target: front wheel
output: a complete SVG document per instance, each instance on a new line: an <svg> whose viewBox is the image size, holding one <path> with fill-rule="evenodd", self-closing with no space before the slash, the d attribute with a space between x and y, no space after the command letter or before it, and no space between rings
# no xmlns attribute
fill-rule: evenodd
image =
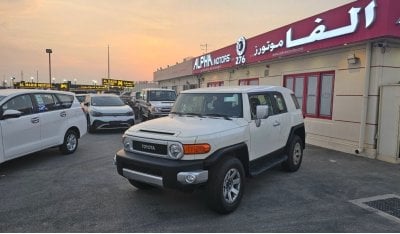
<svg viewBox="0 0 400 234"><path fill-rule="evenodd" d="M78 146L78 134L73 130L68 130L65 135L63 144L60 147L60 151L64 154L71 154L75 152Z"/></svg>
<svg viewBox="0 0 400 234"><path fill-rule="evenodd" d="M244 169L242 164L240 160L236 158L228 158L215 166L210 172L209 181L207 186L208 200L211 209L212 209L219 213L226 214L232 212L239 206L244 190Z"/></svg>
<svg viewBox="0 0 400 234"><path fill-rule="evenodd" d="M290 172L294 172L298 170L301 164L303 155L303 145L302 141L300 137L296 135L294 135L288 147L287 151L288 159L284 162L282 164L283 168L288 171Z"/></svg>

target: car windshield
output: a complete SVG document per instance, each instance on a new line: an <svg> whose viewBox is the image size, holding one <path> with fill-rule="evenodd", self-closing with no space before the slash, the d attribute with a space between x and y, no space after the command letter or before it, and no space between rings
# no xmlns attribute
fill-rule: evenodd
<svg viewBox="0 0 400 234"><path fill-rule="evenodd" d="M79 102L83 102L85 100L85 96L81 95L77 95L76 98L77 98Z"/></svg>
<svg viewBox="0 0 400 234"><path fill-rule="evenodd" d="M190 115L204 117L208 117L239 118L243 118L242 97L241 93L184 93L179 95L171 112L171 113L181 115Z"/></svg>
<svg viewBox="0 0 400 234"><path fill-rule="evenodd" d="M0 96L0 101L6 97L4 96Z"/></svg>
<svg viewBox="0 0 400 234"><path fill-rule="evenodd" d="M176 93L174 91L162 90L153 90L149 91L149 101L175 101L176 97Z"/></svg>
<svg viewBox="0 0 400 234"><path fill-rule="evenodd" d="M114 96L94 96L96 97L92 97L91 101L91 105L96 106L123 106L125 105L122 100L118 97Z"/></svg>

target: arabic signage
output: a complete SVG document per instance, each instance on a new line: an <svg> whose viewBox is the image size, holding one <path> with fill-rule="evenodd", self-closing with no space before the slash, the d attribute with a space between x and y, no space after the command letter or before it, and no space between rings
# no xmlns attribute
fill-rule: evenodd
<svg viewBox="0 0 400 234"><path fill-rule="evenodd" d="M246 40L244 37L240 37L236 43L232 45L198 57L193 60L193 74L198 74L203 72L229 68L247 64L255 63L298 54L341 46L348 44L384 37L400 37L400 7L399 0L360 0L320 14L254 37Z"/></svg>
<svg viewBox="0 0 400 234"><path fill-rule="evenodd" d="M105 90L109 89L104 85L76 85L76 89L79 90Z"/></svg>
<svg viewBox="0 0 400 234"><path fill-rule="evenodd" d="M20 81L22 82L17 82L14 84L15 88L26 89L37 89L35 88L42 89L50 89L50 84L48 83L40 83L28 82Z"/></svg>
<svg viewBox="0 0 400 234"><path fill-rule="evenodd" d="M134 87L134 82L132 81L121 80L107 79L102 79L102 84L107 86L111 86L126 87Z"/></svg>

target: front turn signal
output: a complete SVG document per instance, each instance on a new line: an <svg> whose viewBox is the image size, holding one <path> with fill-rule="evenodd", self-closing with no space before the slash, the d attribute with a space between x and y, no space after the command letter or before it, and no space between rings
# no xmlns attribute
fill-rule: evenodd
<svg viewBox="0 0 400 234"><path fill-rule="evenodd" d="M211 148L212 147L208 144L186 144L184 145L183 146L184 150L184 154L204 154L210 152Z"/></svg>

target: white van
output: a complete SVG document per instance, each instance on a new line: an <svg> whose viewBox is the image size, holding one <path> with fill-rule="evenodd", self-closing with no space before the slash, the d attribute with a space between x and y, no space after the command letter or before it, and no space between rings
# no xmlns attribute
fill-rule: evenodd
<svg viewBox="0 0 400 234"><path fill-rule="evenodd" d="M85 116L79 102L73 93L68 92L45 90L4 89L0 93L0 163L28 154L58 145L62 153L69 154L74 153L78 146L78 139L84 135L87 131L86 117Z"/></svg>

